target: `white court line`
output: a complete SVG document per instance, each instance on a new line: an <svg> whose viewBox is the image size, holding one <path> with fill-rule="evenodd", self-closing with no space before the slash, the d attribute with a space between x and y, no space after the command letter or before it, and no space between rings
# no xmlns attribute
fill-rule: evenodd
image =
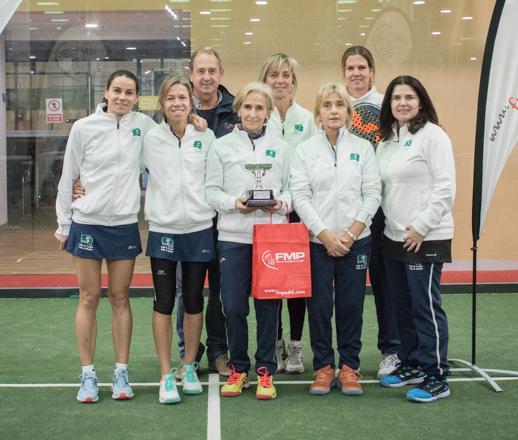
<svg viewBox="0 0 518 440"><path fill-rule="evenodd" d="M0 383L0 388L75 388L79 386L79 383L43 383L11 384L7 383L3 384ZM486 379L479 377L472 377L468 378L448 378L448 382L484 382ZM308 385L313 383L313 381L275 381L275 385ZM158 387L160 383L155 383L131 383L131 387ZM518 381L517 375L512 377L492 377L496 381ZM379 384L379 380L360 380L360 383L365 384ZM112 383L98 383L98 387L111 387ZM208 382L201 382L202 385L211 387L210 377ZM225 383L225 381L221 382L214 380L214 384L221 385ZM250 381L251 386L258 383L255 381Z"/></svg>
<svg viewBox="0 0 518 440"><path fill-rule="evenodd" d="M208 404L207 431L207 440L221 440L220 405L220 387L219 374L209 374Z"/></svg>

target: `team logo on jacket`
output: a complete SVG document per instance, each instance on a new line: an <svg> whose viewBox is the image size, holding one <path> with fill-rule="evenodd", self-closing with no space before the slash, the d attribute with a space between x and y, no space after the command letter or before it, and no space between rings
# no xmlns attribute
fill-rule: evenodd
<svg viewBox="0 0 518 440"><path fill-rule="evenodd" d="M93 251L93 246L94 240L92 236L87 234L81 234L80 239L80 244L79 242L78 248L85 251Z"/></svg>
<svg viewBox="0 0 518 440"><path fill-rule="evenodd" d="M407 147L405 148L411 147L412 143L412 139L407 139L409 140L406 140L403 146L403 147Z"/></svg>
<svg viewBox="0 0 518 440"><path fill-rule="evenodd" d="M360 160L360 154L358 153L351 153L350 155L350 159L351 161L355 161L359 162Z"/></svg>
<svg viewBox="0 0 518 440"><path fill-rule="evenodd" d="M412 263L407 267L412 271L420 271L424 270L424 268L423 264L419 263Z"/></svg>
<svg viewBox="0 0 518 440"><path fill-rule="evenodd" d="M201 141L197 140L193 142L193 148L201 149L202 148L202 144Z"/></svg>
<svg viewBox="0 0 518 440"><path fill-rule="evenodd" d="M161 243L160 250L163 252L169 253L173 253L174 251L174 241L172 238L168 237L161 237Z"/></svg>
<svg viewBox="0 0 518 440"><path fill-rule="evenodd" d="M269 157L275 158L276 156L276 151L274 150L268 149L269 150L266 150L265 154L268 158Z"/></svg>
<svg viewBox="0 0 518 440"><path fill-rule="evenodd" d="M262 261L265 266L271 269L275 270L279 270L279 265L284 264L289 264L304 263L306 256L306 252L274 252L269 250L265 250L262 255Z"/></svg>
<svg viewBox="0 0 518 440"><path fill-rule="evenodd" d="M140 138L141 134L141 130L138 128L136 128L132 130L133 137L134 136L139 136Z"/></svg>
<svg viewBox="0 0 518 440"><path fill-rule="evenodd" d="M367 269L368 265L368 259L367 255L357 255L356 262L356 269L359 270L363 270Z"/></svg>
<svg viewBox="0 0 518 440"><path fill-rule="evenodd" d="M304 128L302 124L295 124L294 127L295 130L302 133L304 130Z"/></svg>

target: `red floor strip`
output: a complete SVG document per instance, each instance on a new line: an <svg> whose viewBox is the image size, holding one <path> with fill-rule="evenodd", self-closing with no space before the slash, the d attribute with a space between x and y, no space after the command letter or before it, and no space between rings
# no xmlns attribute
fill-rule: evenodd
<svg viewBox="0 0 518 440"><path fill-rule="evenodd" d="M76 275L66 274L32 274L30 275L0 275L0 289L5 288L78 288ZM495 283L514 284L518 283L518 270L496 270L494 271L479 271L477 278L478 284L490 284ZM444 271L442 279L443 284L470 284L472 281L472 275L471 271ZM150 274L134 274L131 287L152 287L152 279ZM103 275L102 282L103 287L107 287L107 275Z"/></svg>

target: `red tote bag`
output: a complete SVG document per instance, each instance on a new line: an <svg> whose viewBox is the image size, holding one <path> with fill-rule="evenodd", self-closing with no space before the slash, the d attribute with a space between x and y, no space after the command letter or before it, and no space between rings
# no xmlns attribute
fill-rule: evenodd
<svg viewBox="0 0 518 440"><path fill-rule="evenodd" d="M252 296L257 299L273 299L311 297L311 276L309 246L309 235L307 227L301 223L293 223L289 224L254 224L253 241L252 272Z"/></svg>

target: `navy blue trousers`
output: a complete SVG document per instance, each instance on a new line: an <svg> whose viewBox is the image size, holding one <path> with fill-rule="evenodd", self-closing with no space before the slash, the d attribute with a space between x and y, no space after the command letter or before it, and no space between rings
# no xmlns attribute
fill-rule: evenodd
<svg viewBox="0 0 518 440"><path fill-rule="evenodd" d="M370 280L374 297L378 326L378 348L382 354L393 354L398 353L400 346L396 317L396 309L397 297L394 295L395 291L386 288L386 278L384 261L381 252L381 241L385 224L385 217L380 207L372 220L371 228L372 248L369 263L369 272Z"/></svg>
<svg viewBox="0 0 518 440"><path fill-rule="evenodd" d="M221 298L226 325L230 364L234 365L237 372L248 372L251 366L250 359L248 355L248 325L247 318L249 314L249 304L252 282L252 245L232 242L218 241L218 251L220 258L221 284ZM266 367L270 375L274 374L277 368L277 361L275 357L275 350L277 337L278 315L280 300L254 300L256 320L257 349L255 355L255 364L256 370L261 367Z"/></svg>
<svg viewBox="0 0 518 440"><path fill-rule="evenodd" d="M440 282L443 263L405 263L385 258L385 263L387 282L387 288L393 290L397 298L397 320L399 335L401 342L399 357L404 364L414 367L420 366L428 375L446 376L449 370L447 359L448 337L448 326L446 314L441 304L440 289Z"/></svg>
<svg viewBox="0 0 518 440"><path fill-rule="evenodd" d="M310 243L312 286L312 297L307 299L308 316L311 344L313 355L313 367L315 371L327 365L336 368L335 357L332 342L332 328L333 308L336 314L337 349L339 354L339 369L344 364L354 369L358 369L360 364L359 355L361 348L362 319L366 286L366 276L371 245L371 240L370 236L358 241L353 245L349 253L342 257L330 257L322 244Z"/></svg>

